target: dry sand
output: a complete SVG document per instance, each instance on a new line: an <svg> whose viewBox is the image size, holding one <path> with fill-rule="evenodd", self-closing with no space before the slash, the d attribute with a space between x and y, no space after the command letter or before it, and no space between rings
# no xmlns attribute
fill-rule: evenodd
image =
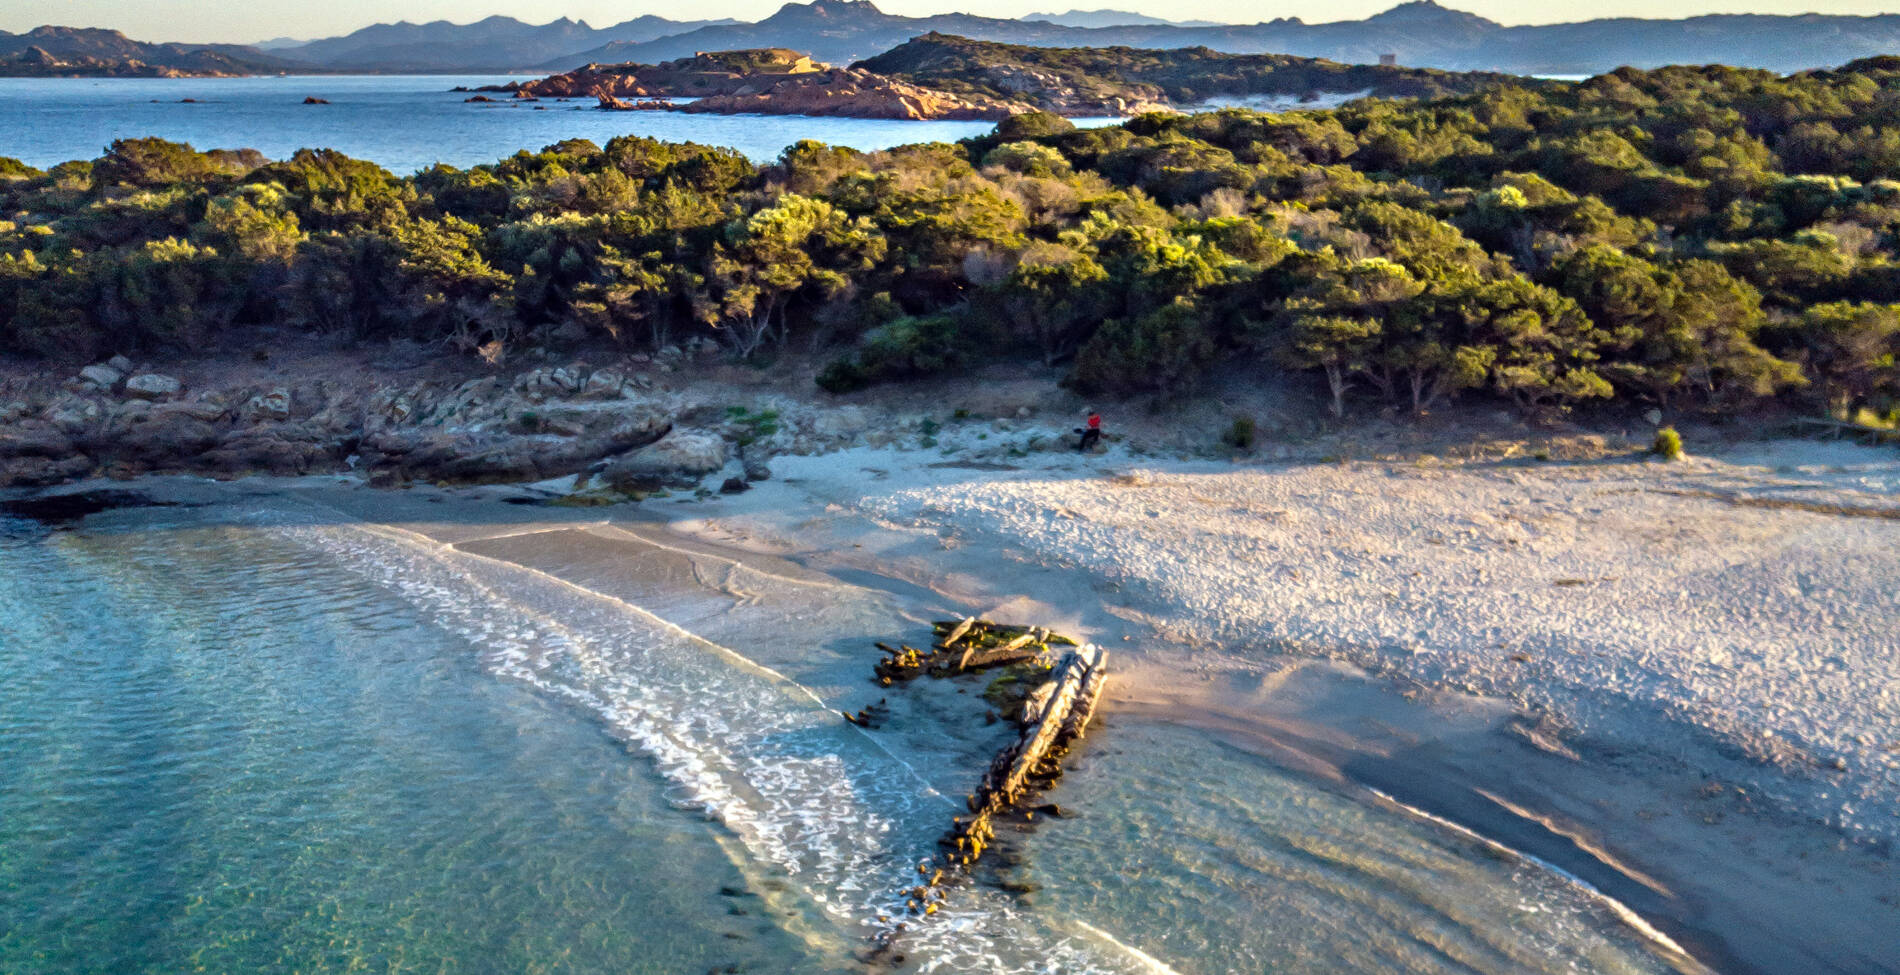
<svg viewBox="0 0 1900 975"><path fill-rule="evenodd" d="M740 497L679 508L675 529L933 597L951 607L1068 626L1123 650L1110 708L1163 716L1360 790L1377 790L1559 865L1634 907L1722 971L1900 971L1900 460L1894 451L1788 440L1670 464L1646 460L1258 464L1044 453L999 462L995 446L945 437L930 449L862 449L774 460L775 479Z"/></svg>

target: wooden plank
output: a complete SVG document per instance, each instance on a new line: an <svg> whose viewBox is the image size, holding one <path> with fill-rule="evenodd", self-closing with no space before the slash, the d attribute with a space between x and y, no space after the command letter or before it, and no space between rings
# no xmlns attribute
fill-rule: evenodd
<svg viewBox="0 0 1900 975"><path fill-rule="evenodd" d="M965 618L940 644L947 647L954 644L966 634L977 622L975 616Z"/></svg>

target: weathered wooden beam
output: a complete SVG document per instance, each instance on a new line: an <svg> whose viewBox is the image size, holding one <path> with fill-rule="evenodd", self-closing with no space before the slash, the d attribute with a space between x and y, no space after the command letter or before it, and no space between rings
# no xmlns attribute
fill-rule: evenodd
<svg viewBox="0 0 1900 975"><path fill-rule="evenodd" d="M939 645L945 647L953 645L974 627L978 621L974 616L964 618Z"/></svg>

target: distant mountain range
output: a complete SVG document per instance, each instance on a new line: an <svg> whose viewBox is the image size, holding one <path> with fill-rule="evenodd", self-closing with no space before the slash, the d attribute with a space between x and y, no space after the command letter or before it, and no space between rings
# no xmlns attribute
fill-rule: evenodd
<svg viewBox="0 0 1900 975"><path fill-rule="evenodd" d="M228 45L140 44L114 32L48 27L24 35L0 34L0 74L230 74L235 73L564 72L589 63L660 63L710 51L776 47L804 51L829 64L849 64L933 32L976 39L1046 47L1206 48L1236 54L1275 53L1365 65L1390 54L1403 66L1526 74L1594 74L1620 66L1720 63L1790 72L1900 51L1900 15L1712 15L1679 20L1616 19L1510 27L1426 0L1404 3L1365 20L1309 24L1294 17L1247 25L1177 22L1121 11L1080 11L1007 19L961 14L908 17L886 14L868 0L815 0L788 4L760 22L679 21L648 15L603 29L566 18L538 26L498 15L476 23L378 24L343 36L306 42L270 40L268 49Z"/></svg>
<svg viewBox="0 0 1900 975"><path fill-rule="evenodd" d="M0 76L27 77L96 76L148 77L249 75L291 70L288 64L247 46L223 45L155 44L131 40L116 30L43 26L21 35L0 31Z"/></svg>
<svg viewBox="0 0 1900 975"><path fill-rule="evenodd" d="M1524 74L1593 74L1621 66L1650 67L1682 63L1724 63L1786 72L1841 64L1856 58L1900 52L1900 14L1863 17L1809 14L1796 16L1716 15L1677 20L1608 19L1565 24L1508 27L1470 13L1449 9L1429 0L1414 0L1364 20L1309 24L1292 17L1251 25L1184 26L1169 24L1084 27L953 14L909 18L885 14L868 0L815 0L809 4L789 3L764 21L708 27L643 43L584 53L587 59L656 62L692 55L695 51L774 46L794 48L831 63L850 63L931 31L976 39L1055 47L1129 47L1164 49L1200 46L1227 53L1276 53L1369 64L1390 53L1402 65ZM551 60L543 67L559 71L575 66L571 58Z"/></svg>
<svg viewBox="0 0 1900 975"><path fill-rule="evenodd" d="M584 22L564 18L542 25L531 25L509 17L495 16L464 26L443 21L418 24L405 22L373 25L343 36L276 48L272 55L334 71L393 72L503 72L520 71L615 43L641 43L710 26L732 24L727 20L677 21L649 15L597 30Z"/></svg>
<svg viewBox="0 0 1900 975"><path fill-rule="evenodd" d="M1133 12L1109 9L1087 10L1074 9L1063 13L1033 13L1019 18L1026 22L1044 22L1067 27L1097 28L1117 26L1152 26L1167 25L1191 27L1219 26L1221 22L1196 20L1186 21L1174 21Z"/></svg>

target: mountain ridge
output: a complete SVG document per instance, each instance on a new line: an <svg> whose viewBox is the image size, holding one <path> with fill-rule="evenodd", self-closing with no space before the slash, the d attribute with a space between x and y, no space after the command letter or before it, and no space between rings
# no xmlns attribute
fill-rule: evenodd
<svg viewBox="0 0 1900 975"><path fill-rule="evenodd" d="M232 76L279 72L291 68L286 61L244 45L157 43L135 41L117 30L44 25L18 35L0 30L0 76L56 77L67 76L112 77Z"/></svg>
<svg viewBox="0 0 1900 975"><path fill-rule="evenodd" d="M270 51L238 45L148 45L123 37L95 52L61 34L37 53L18 35L0 33L0 74L185 72L190 73L560 73L592 63L661 63L711 51L780 47L796 49L828 63L851 64L931 33L1040 47L1171 50L1200 47L1229 54L1278 54L1356 64L1375 64L1389 56L1399 65L1457 71L1489 71L1516 74L1598 74L1620 67L1718 63L1786 73L1821 68L1900 51L1900 14L1711 14L1674 20L1622 17L1536 25L1506 25L1429 0L1412 0L1363 19L1309 23L1290 16L1251 24L1144 23L1090 26L952 13L913 17L885 13L870 0L814 0L786 3L758 22L678 21L650 14L602 28L564 17L537 26L499 14L465 25L444 20L371 25L345 35L295 44L272 42ZM1076 11L1054 17L1113 18L1127 11ZM40 28L77 33L77 28Z"/></svg>

